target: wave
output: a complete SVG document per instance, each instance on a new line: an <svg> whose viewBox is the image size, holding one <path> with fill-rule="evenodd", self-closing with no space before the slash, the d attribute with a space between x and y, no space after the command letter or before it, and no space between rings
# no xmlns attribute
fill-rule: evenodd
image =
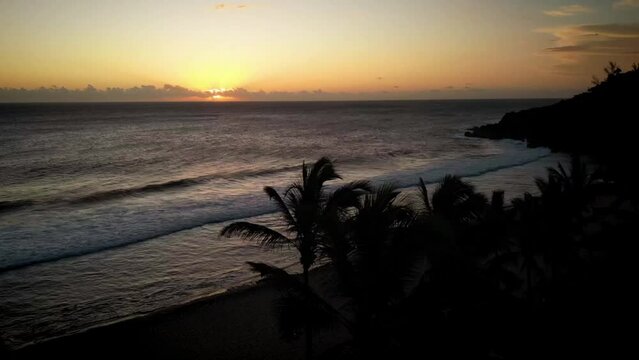
<svg viewBox="0 0 639 360"><path fill-rule="evenodd" d="M12 211L40 205L78 205L109 201L135 196L146 195L152 193L158 193L167 190L182 188L204 184L208 182L220 179L237 179L275 174L301 169L301 164L299 165L290 165L276 168L253 170L204 175L200 176L167 181L162 183L155 183L134 187L116 189L96 192L76 197L60 196L45 200L27 199L12 201L0 201L0 213ZM384 155L392 157L399 155L409 154L409 151L399 151L397 152L390 152ZM357 162L360 158L339 161L340 164Z"/></svg>
<svg viewBox="0 0 639 360"><path fill-rule="evenodd" d="M247 205L234 209L226 209L223 213L219 212L213 215L201 216L182 223L170 223L175 224L159 231L145 234L141 236L121 240L114 243L103 243L97 246L75 249L67 249L58 253L8 264L0 267L0 272L18 269L38 264L53 262L70 258L78 257L148 241L199 227L275 213L276 208L271 204L261 206L254 204L243 203ZM396 172L387 176L382 176L370 179L375 184L390 181L402 188L409 188L417 185L420 177L428 184L436 183L448 174L454 174L464 178L470 178L501 170L520 166L537 161L550 155L550 151L546 149L529 151L524 154L505 154L497 158L486 158L479 161L475 160L457 160L453 162L445 162L440 166L427 169L419 169ZM149 190L141 190L149 187L141 187L138 191L155 191L164 187L188 186L191 181L201 181L196 178L164 183L152 186ZM125 196L134 193L129 189L125 189ZM269 172L285 171L283 167ZM290 171L298 167L285 168ZM104 196L121 196L117 194ZM188 183L183 185L184 180ZM262 170L263 174L268 172ZM255 175L254 171L251 175Z"/></svg>
<svg viewBox="0 0 639 360"><path fill-rule="evenodd" d="M13 210L30 206L34 204L35 203L31 200L18 200L14 201L0 201L0 213L9 211Z"/></svg>
<svg viewBox="0 0 639 360"><path fill-rule="evenodd" d="M274 206L262 209L256 209L252 212L247 212L240 215L232 214L213 217L205 220L186 223L165 230L149 236L145 236L138 238L131 238L120 242L108 244L81 249L74 249L60 252L52 256L44 256L40 258L35 258L6 265L0 267L0 273L45 263L50 263L66 259L74 258L110 250L129 246L181 232L186 231L207 225L223 223L224 222L270 214L274 213L275 209Z"/></svg>
<svg viewBox="0 0 639 360"><path fill-rule="evenodd" d="M67 201L68 203L73 204L89 203L116 199L131 196L159 192L170 189L185 187L202 184L208 182L218 179L240 179L255 176L261 176L290 171L300 168L299 164L294 166L288 166L271 169L252 170L246 171L234 172L223 174L214 174L168 181L163 183L157 183L136 187L110 190L94 193Z"/></svg>
<svg viewBox="0 0 639 360"><path fill-rule="evenodd" d="M253 176L262 176L295 170L300 168L300 165L294 165L270 169L252 170L226 173L224 174L213 174L167 181L162 183L154 183L136 187L124 188L96 192L86 195L73 198L65 197L59 197L42 201L28 199L13 201L4 201L0 202L0 213L40 205L55 205L59 204L76 205L115 200L132 196L137 196L160 192L167 190L186 187L203 184L218 179L240 179Z"/></svg>
<svg viewBox="0 0 639 360"><path fill-rule="evenodd" d="M207 180L205 176L200 178L189 178L170 181L163 183L151 184L138 187L117 189L94 193L74 199L66 201L71 204L76 204L97 202L107 200L111 200L145 193L158 192L168 189L188 186L202 183Z"/></svg>
<svg viewBox="0 0 639 360"><path fill-rule="evenodd" d="M419 185L418 179L422 178L425 184L432 184L437 183L442 180L445 176L450 174L465 178L472 178L481 176L490 173L521 166L535 162L547 157L552 154L550 150L545 148L538 148L524 156L507 155L497 159L487 158L483 161L477 161L467 160L457 161L455 166L442 166L422 171L411 172L400 177L405 180L391 182L402 188L409 188ZM385 179L383 181L390 181Z"/></svg>

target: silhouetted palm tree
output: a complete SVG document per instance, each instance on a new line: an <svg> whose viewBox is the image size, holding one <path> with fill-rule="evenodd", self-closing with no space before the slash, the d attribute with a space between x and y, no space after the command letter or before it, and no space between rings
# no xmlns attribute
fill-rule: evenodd
<svg viewBox="0 0 639 360"><path fill-rule="evenodd" d="M576 240L582 233L589 210L595 194L595 183L598 178L598 174L589 172L579 156L572 156L570 170L566 171L560 162L556 169L548 168L548 179L536 179L537 186L541 193L540 200L543 207L543 216L547 231L538 241L542 245L547 262L550 266L553 289L557 287L557 283L560 279L561 267L570 262L578 261L576 254L575 247L579 245Z"/></svg>
<svg viewBox="0 0 639 360"><path fill-rule="evenodd" d="M422 179L420 177L420 188L425 209L432 214L446 219L453 224L467 224L479 218L483 212L487 203L486 197L482 194L476 192L474 186L453 175L446 175L434 192L429 203L427 190Z"/></svg>
<svg viewBox="0 0 639 360"><path fill-rule="evenodd" d="M539 200L528 193L525 193L523 198L519 198L513 199L515 234L518 241L520 256L521 254L521 270L525 271L526 296L530 305L533 306L534 296L534 275L541 273L541 267L537 260L538 247L537 244L544 235L544 226L542 218L542 211L540 207Z"/></svg>
<svg viewBox="0 0 639 360"><path fill-rule="evenodd" d="M330 259L342 281L344 286L343 290L349 291L354 289L354 284L350 283L353 279L353 268L350 257L354 249L350 235L353 220L357 214L357 210L360 206L360 197L364 194L372 191L372 187L368 181L356 181L345 185L337 189L329 195L325 205L322 214L319 219L321 231L318 241L318 252L320 257L326 258Z"/></svg>
<svg viewBox="0 0 639 360"><path fill-rule="evenodd" d="M583 211L585 206L591 201L594 194L594 184L599 179L598 172L589 172L586 165L582 162L581 157L575 154L571 158L571 165L569 173L566 171L561 163L558 163L557 169L552 168L548 168L548 180L540 179L536 179L536 183L543 197L550 191L557 191L562 195L572 211L578 212ZM560 195L554 193L551 195Z"/></svg>
<svg viewBox="0 0 639 360"><path fill-rule="evenodd" d="M490 204L486 208L479 222L469 234L474 242L474 255L483 278L493 285L494 290L503 291L509 293L518 286L519 280L513 270L514 265L519 257L514 242L512 241L511 210L505 208L504 191L493 191Z"/></svg>
<svg viewBox="0 0 639 360"><path fill-rule="evenodd" d="M414 211L399 200L400 191L392 184L383 184L361 197L361 201L348 223L347 236L352 247L352 252L348 258L351 267L350 278L344 279L346 286L350 287L348 292L355 303L355 318L356 322L354 337L361 350L374 355L377 350L382 350L391 340L387 334L383 335L384 323L379 321L380 315L387 312L395 304L404 298L406 294L403 277L407 274L410 260L402 248L402 242L406 240L405 233L414 218Z"/></svg>
<svg viewBox="0 0 639 360"><path fill-rule="evenodd" d="M465 234L469 231L470 227L476 225L481 219L487 208L487 198L482 194L476 192L474 186L453 175L447 175L436 188L430 200L425 184L421 178L419 188L423 207L419 219L422 228L421 232L426 236L429 249L429 258L435 268L439 265L449 266L454 258L462 255L462 246L467 246Z"/></svg>
<svg viewBox="0 0 639 360"><path fill-rule="evenodd" d="M372 193L364 195L352 225L353 229L353 240L356 251L355 262L360 275L362 289L368 301L374 302L369 305L374 308L381 303L386 304L391 290L387 288L390 283L389 277L392 277L394 247L400 231L408 225L413 217L412 209L405 205L396 202L400 193L393 184L384 184L376 188Z"/></svg>
<svg viewBox="0 0 639 360"><path fill-rule="evenodd" d="M262 246L270 248L278 248L284 246L293 246L299 252L303 273L303 284L306 291L306 298L311 299L311 292L309 284L309 270L316 260L321 246L322 218L326 214L327 206L330 211L337 213L343 208L353 205L356 200L356 190L366 190L368 185L364 182L360 182L348 184L338 189L332 195L327 195L325 189L325 182L341 178L336 172L332 162L328 158L322 157L309 168L306 164L302 164L302 174L301 181L292 183L284 193L283 197L272 187L265 187L264 191L277 205L281 219L286 230L286 235L278 231L265 226L248 222L235 222L223 228L221 232L223 236L239 236L248 240L258 241ZM306 319L306 355L309 360L312 355L312 333L311 320Z"/></svg>

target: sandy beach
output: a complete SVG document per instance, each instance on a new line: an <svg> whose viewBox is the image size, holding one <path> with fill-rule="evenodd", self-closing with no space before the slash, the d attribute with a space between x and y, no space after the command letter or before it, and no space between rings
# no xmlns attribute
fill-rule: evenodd
<svg viewBox="0 0 639 360"><path fill-rule="evenodd" d="M104 358L122 358L136 356L144 358L167 359L302 359L304 354L303 336L292 340L283 339L279 332L275 302L281 296L281 291L268 281L262 281L257 284L243 287L149 315L91 329L81 333L63 337L24 347L11 354L14 359L39 359L47 357L71 359ZM314 332L316 355L348 339L348 332L337 323L330 328ZM322 271L315 271L313 277L320 286L328 281L317 281Z"/></svg>

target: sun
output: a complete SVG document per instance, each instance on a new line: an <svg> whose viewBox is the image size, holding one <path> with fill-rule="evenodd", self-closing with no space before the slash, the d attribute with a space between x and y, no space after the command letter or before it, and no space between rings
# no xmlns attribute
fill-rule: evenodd
<svg viewBox="0 0 639 360"><path fill-rule="evenodd" d="M212 94L211 99L215 101L228 101L233 100L233 97L224 95L228 92L233 90L235 89L219 88L212 88L214 89L209 89L206 91Z"/></svg>

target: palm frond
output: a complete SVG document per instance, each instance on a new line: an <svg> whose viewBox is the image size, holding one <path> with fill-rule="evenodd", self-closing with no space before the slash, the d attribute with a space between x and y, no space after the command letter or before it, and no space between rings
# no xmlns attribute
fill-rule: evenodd
<svg viewBox="0 0 639 360"><path fill-rule="evenodd" d="M284 193L284 197L287 198L290 196L293 196L301 198L301 197L304 192L304 183L294 182L292 184L288 186Z"/></svg>
<svg viewBox="0 0 639 360"><path fill-rule="evenodd" d="M305 185L308 177L308 168L304 161L303 160L302 167L302 181L303 185Z"/></svg>
<svg viewBox="0 0 639 360"><path fill-rule="evenodd" d="M428 194L428 191L424 182L422 178L420 176L419 181L419 186L420 196L424 205L424 207L427 213L432 213L432 208Z"/></svg>
<svg viewBox="0 0 639 360"><path fill-rule="evenodd" d="M372 187L369 181L355 181L339 187L330 194L326 202L326 209L330 211L352 207L357 207L359 204L359 198L362 194L372 192Z"/></svg>
<svg viewBox="0 0 639 360"><path fill-rule="evenodd" d="M484 210L487 200L483 194L476 193L474 186L462 180L457 176L447 175L440 184L433 194L432 201L433 211L438 214L452 221L464 221L475 217Z"/></svg>
<svg viewBox="0 0 639 360"><path fill-rule="evenodd" d="M554 168L548 168L548 180L549 182L553 181L559 183L560 183L564 180L563 176L560 171Z"/></svg>
<svg viewBox="0 0 639 360"><path fill-rule="evenodd" d="M558 163L558 168L562 178L564 179L568 179L570 176L569 176L561 163Z"/></svg>
<svg viewBox="0 0 639 360"><path fill-rule="evenodd" d="M472 186L462 181L459 177L452 175L446 175L433 194L432 203L434 209L443 208L459 203L465 200L474 190Z"/></svg>
<svg viewBox="0 0 639 360"><path fill-rule="evenodd" d="M264 189L265 193L269 196L270 199L276 202L277 207L289 226L289 230L294 230L295 224L295 220L290 211L287 205L277 191L273 188L267 185Z"/></svg>
<svg viewBox="0 0 639 360"><path fill-rule="evenodd" d="M332 161L326 157L321 157L313 166L309 174L309 178L318 180L320 184L323 184L324 182L339 178L340 178L336 172L333 165Z"/></svg>
<svg viewBox="0 0 639 360"><path fill-rule="evenodd" d="M279 286L280 285L285 287L294 289L300 291L304 291L304 286L295 276L290 274L283 269L269 264L258 262L253 262L247 261L246 263L250 266L251 270L260 274L261 277L270 278L277 282Z"/></svg>
<svg viewBox="0 0 639 360"><path fill-rule="evenodd" d="M413 223L416 217L415 210L411 206L405 205L392 205L392 217L395 221L395 225L401 227L406 227Z"/></svg>
<svg viewBox="0 0 639 360"><path fill-rule="evenodd" d="M324 183L328 182L328 181L341 178L336 172L331 160L326 157L323 157L316 161L305 179L304 188L305 189L304 194L309 201L318 201L324 196L322 195Z"/></svg>
<svg viewBox="0 0 639 360"><path fill-rule="evenodd" d="M367 197L369 202L369 207L378 209L378 211L383 211L387 209L392 206L395 200L400 193L395 185L391 183L384 183L376 188L373 194Z"/></svg>
<svg viewBox="0 0 639 360"><path fill-rule="evenodd" d="M535 183L537 188L540 192L542 194L546 193L546 192L548 189L548 183L545 179L538 177L537 176L534 180Z"/></svg>
<svg viewBox="0 0 639 360"><path fill-rule="evenodd" d="M248 222L236 222L226 226L221 230L220 235L228 237L237 236L246 240L258 242L262 246L273 248L285 246L293 246L297 247L296 243L287 237L277 231L262 225L255 224Z"/></svg>

